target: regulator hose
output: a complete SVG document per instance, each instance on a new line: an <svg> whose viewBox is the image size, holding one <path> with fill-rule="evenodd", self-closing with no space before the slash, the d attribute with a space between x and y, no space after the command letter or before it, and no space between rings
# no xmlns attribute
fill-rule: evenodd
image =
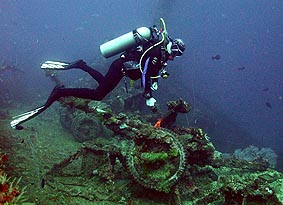
<svg viewBox="0 0 283 205"><path fill-rule="evenodd" d="M160 18L160 27L162 38L160 41L153 45L148 48L142 55L139 62L139 66L141 73L143 73L142 66L142 61L145 55L148 51L164 42L164 46L165 45L166 33L167 33L166 26L165 22L163 18Z"/></svg>

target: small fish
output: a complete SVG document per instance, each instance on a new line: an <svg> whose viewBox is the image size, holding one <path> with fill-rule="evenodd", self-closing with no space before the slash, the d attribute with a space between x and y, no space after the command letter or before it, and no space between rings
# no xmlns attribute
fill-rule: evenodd
<svg viewBox="0 0 283 205"><path fill-rule="evenodd" d="M271 103L270 102L266 102L265 104L267 108L268 107L270 109L272 109Z"/></svg>
<svg viewBox="0 0 283 205"><path fill-rule="evenodd" d="M218 55L212 56L212 60L219 60L221 57L219 54Z"/></svg>
<svg viewBox="0 0 283 205"><path fill-rule="evenodd" d="M44 188L45 187L45 183L46 183L44 178L42 178L41 181L40 186L41 184L41 188Z"/></svg>
<svg viewBox="0 0 283 205"><path fill-rule="evenodd" d="M24 127L20 125L16 125L15 129L18 130L23 130L24 128Z"/></svg>
<svg viewBox="0 0 283 205"><path fill-rule="evenodd" d="M243 66L241 67L235 68L238 70L244 70L246 68Z"/></svg>
<svg viewBox="0 0 283 205"><path fill-rule="evenodd" d="M263 92L265 92L269 90L268 86L267 88L262 89Z"/></svg>

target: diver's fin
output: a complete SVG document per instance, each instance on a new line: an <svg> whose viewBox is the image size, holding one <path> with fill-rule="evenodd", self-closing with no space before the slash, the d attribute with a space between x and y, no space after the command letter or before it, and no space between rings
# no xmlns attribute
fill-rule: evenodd
<svg viewBox="0 0 283 205"><path fill-rule="evenodd" d="M43 105L44 106L39 107L35 109L22 114L18 115L12 118L14 119L10 122L10 126L14 129L17 129L18 130L23 128L19 125L22 123L36 116L45 110L47 107Z"/></svg>
<svg viewBox="0 0 283 205"><path fill-rule="evenodd" d="M70 66L68 65L70 64L66 62L52 61L47 61L41 64L41 69L52 70L66 70L66 67Z"/></svg>
<svg viewBox="0 0 283 205"><path fill-rule="evenodd" d="M80 60L78 60L74 62L70 63L66 62L54 61L49 61L51 60L47 61L41 64L41 69L50 70L67 70L73 68L79 68L80 63L84 61Z"/></svg>

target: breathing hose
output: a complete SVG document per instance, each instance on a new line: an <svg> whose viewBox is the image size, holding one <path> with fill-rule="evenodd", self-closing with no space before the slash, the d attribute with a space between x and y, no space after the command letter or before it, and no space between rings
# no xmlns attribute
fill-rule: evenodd
<svg viewBox="0 0 283 205"><path fill-rule="evenodd" d="M165 46L165 42L167 30L166 31L166 26L165 22L163 18L160 18L160 23L161 31L162 39L160 41L153 45L148 48L142 55L139 62L139 66L141 73L143 73L142 66L142 62L143 58L148 51L164 42L164 48ZM157 77L151 77L153 78L157 78L161 76L155 76ZM163 26L163 31L162 29Z"/></svg>

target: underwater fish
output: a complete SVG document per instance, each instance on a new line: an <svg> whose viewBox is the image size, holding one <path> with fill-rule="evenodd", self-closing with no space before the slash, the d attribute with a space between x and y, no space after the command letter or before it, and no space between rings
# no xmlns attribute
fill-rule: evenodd
<svg viewBox="0 0 283 205"><path fill-rule="evenodd" d="M23 130L24 128L24 127L20 125L16 125L15 129L18 130Z"/></svg>
<svg viewBox="0 0 283 205"><path fill-rule="evenodd" d="M270 102L266 102L265 104L267 108L268 107L270 109L272 109L271 103Z"/></svg>
<svg viewBox="0 0 283 205"><path fill-rule="evenodd" d="M238 67L235 69L240 70L244 70L245 68L243 65L242 67Z"/></svg>
<svg viewBox="0 0 283 205"><path fill-rule="evenodd" d="M262 89L263 92L265 92L269 90L268 86L267 88Z"/></svg>
<svg viewBox="0 0 283 205"><path fill-rule="evenodd" d="M45 184L45 179L43 177L41 180L40 186L41 184L41 188L44 188Z"/></svg>
<svg viewBox="0 0 283 205"><path fill-rule="evenodd" d="M219 54L218 55L212 56L212 60L219 60L221 57Z"/></svg>

